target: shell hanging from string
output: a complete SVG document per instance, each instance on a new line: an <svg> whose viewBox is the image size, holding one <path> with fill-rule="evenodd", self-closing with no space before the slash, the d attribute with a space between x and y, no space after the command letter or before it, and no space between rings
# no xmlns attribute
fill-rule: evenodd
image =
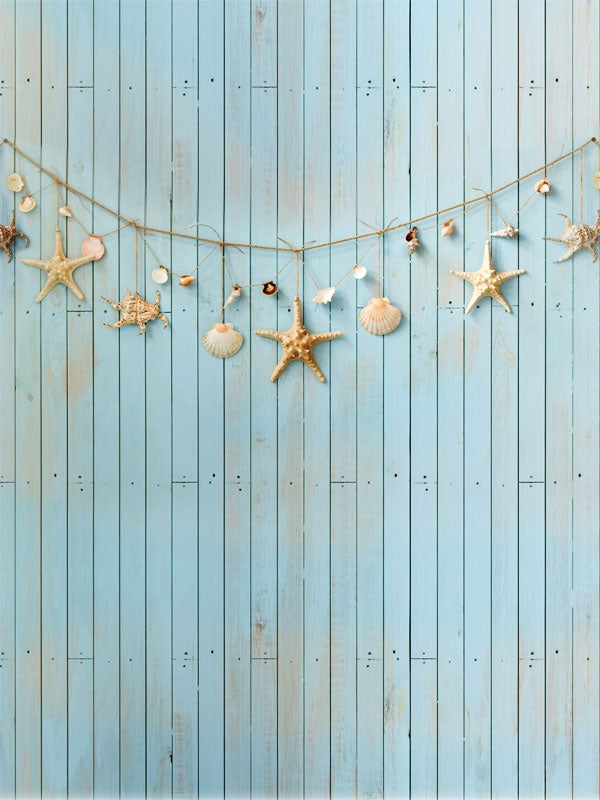
<svg viewBox="0 0 600 800"><path fill-rule="evenodd" d="M366 332L375 335L384 335L392 332L400 323L402 316L400 310L390 302L387 297L375 297L370 300L367 305L361 311L359 315L359 322Z"/></svg>
<svg viewBox="0 0 600 800"><path fill-rule="evenodd" d="M208 353L217 358L228 358L236 354L240 349L243 343L244 338L242 334L234 328L232 323L219 322L214 324L210 330L205 333L202 339L203 344Z"/></svg>
<svg viewBox="0 0 600 800"><path fill-rule="evenodd" d="M234 284L228 297L223 306L224 310L235 301L241 297L242 293L242 288L239 284Z"/></svg>
<svg viewBox="0 0 600 800"><path fill-rule="evenodd" d="M413 226L410 231L406 234L405 241L406 241L409 254L412 255L420 247L420 243L418 237L418 230L416 226Z"/></svg>
<svg viewBox="0 0 600 800"><path fill-rule="evenodd" d="M445 237L452 235L454 231L454 219L449 219L444 222L442 226L441 233L442 236Z"/></svg>

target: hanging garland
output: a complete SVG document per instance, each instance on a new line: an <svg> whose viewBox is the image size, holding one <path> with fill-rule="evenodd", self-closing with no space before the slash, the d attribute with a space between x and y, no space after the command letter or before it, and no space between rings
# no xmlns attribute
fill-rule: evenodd
<svg viewBox="0 0 600 800"><path fill-rule="evenodd" d="M107 325L114 328L136 323L143 334L149 321L159 318L167 328L167 318L160 312L160 292L156 291L156 302L148 302L138 292L138 235L157 263L151 277L158 284L164 284L172 274L178 277L180 286L190 286L196 278L193 273L179 274L162 265L143 234L153 233L191 240L201 244L212 244L213 248L197 266L195 272L218 248L221 253L221 317L203 337L202 341L208 353L218 358L227 358L236 354L242 346L244 336L225 320L225 310L242 296L244 290L260 285L265 296L277 294L279 275L296 260L296 295L294 299L294 322L288 331L256 330L257 335L277 340L282 345L283 354L271 377L274 382L291 361L300 360L308 365L319 380L325 379L311 351L318 344L341 336L341 331L313 334L304 327L299 292L300 270L306 271L317 289L314 304L330 303L340 283L351 275L359 281L368 271L360 263L376 243L377 247L377 293L360 312L359 321L364 330L373 335L384 335L392 332L401 322L402 312L382 295L382 243L385 235L402 228L410 228L405 238L411 260L420 246L419 234L431 228L440 227L443 238L454 233L454 218L420 229L415 224L462 208L463 216L471 206L486 202L486 236L482 266L475 272L449 270L452 274L473 284L473 294L464 314L469 314L483 297L489 296L509 312L510 308L500 289L502 283L525 272L521 269L499 272L493 267L490 243L492 237L512 239L518 237L519 229L503 217L493 200L493 196L541 172L546 172L514 217L519 215L535 194L544 196L550 191L549 172L555 164L580 152L580 215L583 216L583 150L597 140L593 136L581 145L500 187L476 197L404 222L396 222L396 218L383 227L361 223L372 230L329 241L307 243L298 248L283 240L283 246L225 241L214 228L197 223L214 231L216 238L145 226L124 216L65 182L6 138L3 142L53 180L57 195L57 219L54 254L46 259L20 259L25 264L34 266L47 273L46 283L35 300L40 303L55 285L62 283L81 300L84 296L72 277L77 267L101 259L105 252L104 239L124 228L133 227L135 239L135 293L126 288L125 297L118 303L103 297L121 316L118 321ZM375 241L334 285L323 288L319 286L303 256L313 250L375 237ZM232 247L241 251L253 249L289 253L292 257L268 280L242 286L233 279L226 257L226 250ZM124 224L102 235L87 231L68 205L61 205L61 187L109 213ZM566 213L564 233L559 237L543 237L548 241L565 243L568 252L555 263L562 263L584 248L597 260L595 245L600 241L600 210L594 225L572 224ZM79 258L68 258L64 251L60 223L61 217L73 218L87 234ZM22 175L16 171L7 178L8 187L15 193L24 192L18 207L24 213L29 213L38 205L35 196L49 187L30 192ZM0 225L0 247L11 261L13 245L19 237L28 245L30 239L16 229L14 210L9 225ZM490 232L490 212L492 205L504 223L504 228ZM231 289L225 301L225 273L231 282ZM600 171L593 175L593 184L600 189Z"/></svg>

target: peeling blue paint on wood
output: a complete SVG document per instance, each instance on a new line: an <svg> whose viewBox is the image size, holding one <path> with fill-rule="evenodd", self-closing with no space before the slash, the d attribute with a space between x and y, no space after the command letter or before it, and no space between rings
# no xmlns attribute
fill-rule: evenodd
<svg viewBox="0 0 600 800"><path fill-rule="evenodd" d="M562 229L558 211L580 218L578 158L554 166L547 198L533 197L518 218L519 240L493 240L497 267L527 270L504 287L513 315L485 300L465 319L470 289L448 271L479 266L485 233L485 209L457 216L452 238L426 229L411 261L400 232L383 242L384 292L404 312L400 328L381 340L357 327L357 314L376 290L377 251L352 243L307 254L307 264L321 286L331 285L358 260L370 270L366 280L341 284L330 307L311 304L315 289L307 273L300 285L308 327L342 329L344 337L318 349L325 385L295 364L271 385L278 345L252 336L255 328L288 327L295 287L293 266L283 273L275 299L249 288L226 312L246 340L238 356L224 363L207 355L200 338L221 313L220 256L211 253L189 289L170 282L160 288L170 327L150 326L145 337L104 327L113 317L102 297L118 298L136 282L131 230L107 236L105 258L78 271L83 302L58 287L38 306L41 274L21 264L22 241L11 264L0 263L0 796L314 796L599 796L599 276L589 253L557 266L558 247L541 239ZM600 132L599 7L593 0L285 0L18 0L0 0L0 136L9 138L96 199L152 226L182 230L202 221L234 240L259 242L329 240L398 218L421 215L507 181ZM0 149L2 220L15 201L4 180L16 168L40 194L38 209L18 218L33 257L47 252L55 229L55 198L46 178L4 146ZM234 279L245 285L275 275L286 255L231 250L227 257ZM191 272L209 251L204 245L149 234L156 257L179 273ZM590 178L598 168L598 149L584 151L583 219L593 220L599 200ZM85 227L107 232L117 225L105 211L64 195ZM528 198L532 181L497 197L498 210L510 219ZM153 295L154 255L141 247L140 290ZM85 233L71 220L64 241L77 253Z"/></svg>

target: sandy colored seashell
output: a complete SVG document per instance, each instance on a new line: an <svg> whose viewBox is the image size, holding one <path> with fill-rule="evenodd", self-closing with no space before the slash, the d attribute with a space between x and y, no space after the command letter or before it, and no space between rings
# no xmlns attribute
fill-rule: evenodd
<svg viewBox="0 0 600 800"><path fill-rule="evenodd" d="M410 255L412 255L420 245L417 234L417 227L415 226L408 233L405 238L407 244L408 250Z"/></svg>
<svg viewBox="0 0 600 800"><path fill-rule="evenodd" d="M545 194L549 192L551 188L549 181L545 178L538 181L535 185L535 191L541 194Z"/></svg>
<svg viewBox="0 0 600 800"><path fill-rule="evenodd" d="M515 229L510 223L506 223L505 227L490 234L491 237L508 238L514 238L518 237L519 229Z"/></svg>
<svg viewBox="0 0 600 800"><path fill-rule="evenodd" d="M595 188L600 189L600 172L596 172L593 176L593 184Z"/></svg>
<svg viewBox="0 0 600 800"><path fill-rule="evenodd" d="M169 277L169 270L162 265L160 265L152 271L151 274L152 280L158 284L163 284L167 282Z"/></svg>
<svg viewBox="0 0 600 800"><path fill-rule="evenodd" d="M61 216L69 218L72 217L72 212L68 205L59 208L59 213Z"/></svg>
<svg viewBox="0 0 600 800"><path fill-rule="evenodd" d="M442 226L441 235L445 237L450 235L454 232L454 228L453 219L448 219L450 220L445 221Z"/></svg>
<svg viewBox="0 0 600 800"><path fill-rule="evenodd" d="M362 327L369 333L375 335L382 335L392 332L399 324L402 316L400 310L390 303L389 299L384 297L377 297L371 299L365 308L363 308L359 315L359 321Z"/></svg>
<svg viewBox="0 0 600 800"><path fill-rule="evenodd" d="M334 285L323 289L318 290L317 294L313 297L312 302L316 304L326 304L330 302L336 290Z"/></svg>
<svg viewBox="0 0 600 800"><path fill-rule="evenodd" d="M367 273L366 267L357 264L353 268L353 273L354 277L358 280L364 278Z"/></svg>
<svg viewBox="0 0 600 800"><path fill-rule="evenodd" d="M30 195L25 195L22 199L19 204L19 209L23 212L27 213L31 211L36 207L37 203L34 197Z"/></svg>
<svg viewBox="0 0 600 800"><path fill-rule="evenodd" d="M179 285L184 286L188 286L194 282L195 278L193 275L188 274L184 274L180 276Z"/></svg>
<svg viewBox="0 0 600 800"><path fill-rule="evenodd" d="M262 293L267 296L271 296L275 295L278 291L279 286L275 283L270 281L263 285Z"/></svg>
<svg viewBox="0 0 600 800"><path fill-rule="evenodd" d="M7 177L7 184L9 189L16 193L22 190L25 184L24 178L21 174L17 173L13 173Z"/></svg>
<svg viewBox="0 0 600 800"><path fill-rule="evenodd" d="M225 309L232 303L236 300L240 298L242 294L242 288L236 283L232 288L232 289L223 307Z"/></svg>
<svg viewBox="0 0 600 800"><path fill-rule="evenodd" d="M232 356L238 352L243 343L243 336L239 331L235 330L231 323L215 323L211 329L204 334L202 341L204 346L208 353L217 358L227 358Z"/></svg>
<svg viewBox="0 0 600 800"><path fill-rule="evenodd" d="M105 252L105 247L100 236L92 234L90 234L88 238L81 244L81 253L85 256L91 255L94 261L101 259Z"/></svg>

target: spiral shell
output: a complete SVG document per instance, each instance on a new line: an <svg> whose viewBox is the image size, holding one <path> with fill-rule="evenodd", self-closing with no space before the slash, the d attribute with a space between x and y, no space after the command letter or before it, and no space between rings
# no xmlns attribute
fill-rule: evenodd
<svg viewBox="0 0 600 800"><path fill-rule="evenodd" d="M405 237L409 254L411 255L419 248L420 244L418 237L418 230L416 226L414 226Z"/></svg>
<svg viewBox="0 0 600 800"><path fill-rule="evenodd" d="M375 335L382 335L392 332L399 324L402 316L400 310L395 306L391 304L388 298L382 297L375 297L370 300L366 307L363 308L359 316L359 321L362 327L369 333Z"/></svg>
<svg viewBox="0 0 600 800"><path fill-rule="evenodd" d="M227 358L237 353L241 347L243 342L243 335L238 331L236 331L231 323L215 323L211 329L204 334L202 341L204 346L208 353L217 358Z"/></svg>

